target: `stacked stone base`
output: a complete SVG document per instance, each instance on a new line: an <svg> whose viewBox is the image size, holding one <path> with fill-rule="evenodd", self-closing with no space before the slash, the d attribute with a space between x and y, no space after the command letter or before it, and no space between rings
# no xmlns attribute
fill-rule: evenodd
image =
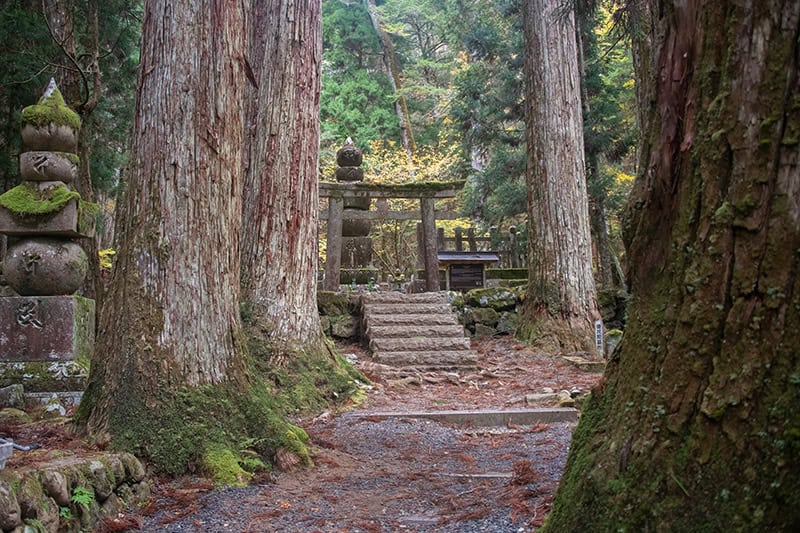
<svg viewBox="0 0 800 533"><path fill-rule="evenodd" d="M95 318L95 304L93 300L74 295L66 296L24 296L0 298L0 387L21 383L27 393L64 393L84 390L94 344Z"/></svg>

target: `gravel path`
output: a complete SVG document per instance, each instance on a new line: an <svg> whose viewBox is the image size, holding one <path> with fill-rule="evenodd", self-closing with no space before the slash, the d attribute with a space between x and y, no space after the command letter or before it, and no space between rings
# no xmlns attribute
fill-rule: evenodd
<svg viewBox="0 0 800 533"><path fill-rule="evenodd" d="M412 418L379 418L362 415L386 410L405 411L441 409L522 407L526 393L540 392L542 388L588 388L598 380L600 375L583 373L554 357L532 353L507 338L475 345L481 355L480 370L470 374L426 373L415 376L386 376L368 363L358 364L376 382L358 416L352 412L334 416L326 414L311 421L299 421L313 441L315 469L265 476L248 488L213 489L205 482L188 478L157 485L154 505L143 511L140 532L238 532L369 533L403 531L434 532L530 532L543 522L565 463L573 425L565 423L497 428L467 428ZM346 354L349 348L359 356L357 347L341 347Z"/></svg>

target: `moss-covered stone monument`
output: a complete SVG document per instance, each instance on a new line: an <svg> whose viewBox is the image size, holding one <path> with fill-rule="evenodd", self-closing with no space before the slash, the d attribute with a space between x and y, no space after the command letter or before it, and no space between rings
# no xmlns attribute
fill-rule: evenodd
<svg viewBox="0 0 800 533"><path fill-rule="evenodd" d="M74 295L83 283L88 267L88 257L74 239L93 237L96 205L82 200L71 184L78 172L77 144L80 120L77 114L66 105L55 83L53 79L37 104L25 108L21 114L23 147L26 151L20 155L21 184L0 196L0 233L9 236L9 245L3 261L3 274L8 285L17 295L0 298L0 387L21 382L27 392L54 392L79 391L83 389L94 344L95 301Z"/></svg>

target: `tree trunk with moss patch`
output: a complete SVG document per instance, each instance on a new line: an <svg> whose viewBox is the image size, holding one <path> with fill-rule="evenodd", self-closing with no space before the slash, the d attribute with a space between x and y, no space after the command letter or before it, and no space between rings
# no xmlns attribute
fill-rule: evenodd
<svg viewBox="0 0 800 533"><path fill-rule="evenodd" d="M606 370L605 385L594 391L575 432L566 471L544 531L795 531L800 529L800 290L797 279L800 265L800 96L799 69L800 4L792 1L674 2L654 1L650 51L641 55L646 93L654 96L644 114L642 162L627 214L626 226L631 288L634 295L624 340Z"/></svg>
<svg viewBox="0 0 800 533"><path fill-rule="evenodd" d="M548 351L581 351L594 352L594 321L597 316L592 268L587 195L585 179L579 72L573 13L562 16L555 14L562 3L558 0L528 0L524 5L525 45L526 112L528 156L529 271L529 281L520 331L522 338Z"/></svg>
<svg viewBox="0 0 800 533"><path fill-rule="evenodd" d="M255 86L251 92L249 162L245 180L242 262L242 298L254 330L247 333L261 337L268 345L270 363L281 365L304 350L321 351L325 346L316 303L316 284L318 264L318 173L320 72L322 55L320 1L298 2L291 0L272 0L255 4L250 24L250 54L256 63L253 67Z"/></svg>
<svg viewBox="0 0 800 533"><path fill-rule="evenodd" d="M243 69L244 17L242 3L184 0L170 3L146 2L135 120L127 184L118 219L119 249L106 305L102 317L90 384L79 411L93 434L109 433L113 442L126 446L142 446L141 453L153 454L147 444L160 430L166 404L174 401L178 392L216 385L247 391L239 314L239 236L241 232L244 86L247 82ZM188 401L180 403L195 420L208 415ZM143 430L141 420L151 423L150 434L134 434ZM164 454L178 453L167 446Z"/></svg>

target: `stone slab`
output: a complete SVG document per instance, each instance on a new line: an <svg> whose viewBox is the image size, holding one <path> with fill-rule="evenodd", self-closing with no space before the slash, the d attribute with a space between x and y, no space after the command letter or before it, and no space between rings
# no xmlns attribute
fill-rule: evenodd
<svg viewBox="0 0 800 533"><path fill-rule="evenodd" d="M373 354L373 360L382 364L398 367L409 368L409 367L430 369L459 368L475 368L477 364L477 353L471 350L434 350L430 351L392 351L386 352L378 351Z"/></svg>
<svg viewBox="0 0 800 533"><path fill-rule="evenodd" d="M397 315L383 314L381 315L370 315L369 320L370 326L404 326L427 325L458 325L457 318L452 314L435 315L421 314L409 314Z"/></svg>
<svg viewBox="0 0 800 533"><path fill-rule="evenodd" d="M90 360L94 345L95 315L95 301L72 294L72 296L24 296L0 298L0 361L6 362L65 361L79 359Z"/></svg>
<svg viewBox="0 0 800 533"><path fill-rule="evenodd" d="M36 218L26 221L15 218L9 210L0 205L0 234L17 237L32 236L49 236L71 238L90 238L95 236L94 218L82 222L79 214L78 201L73 199L60 211L48 217Z"/></svg>
<svg viewBox="0 0 800 533"><path fill-rule="evenodd" d="M380 337L381 338L410 338L423 336L426 337L464 337L464 328L460 324L442 325L431 324L395 325L373 325L371 322L366 332L370 338Z"/></svg>
<svg viewBox="0 0 800 533"><path fill-rule="evenodd" d="M428 337L406 338L374 338L370 338L369 347L372 352L425 351L450 351L469 350L471 345L469 338L463 337Z"/></svg>
<svg viewBox="0 0 800 533"><path fill-rule="evenodd" d="M354 413L353 416L357 418L416 418L427 419L459 425L477 427L505 427L510 424L523 425L558 423L566 422L571 423L578 422L578 410L570 408L540 408L535 409L480 410L397 412L370 412Z"/></svg>
<svg viewBox="0 0 800 533"><path fill-rule="evenodd" d="M95 301L78 296L32 296L0 298L0 386L23 384L26 393L78 391L85 389L89 365L94 349Z"/></svg>
<svg viewBox="0 0 800 533"><path fill-rule="evenodd" d="M594 360L576 356L565 356L562 358L582 371L594 373L603 373L605 369L606 364L604 360Z"/></svg>

